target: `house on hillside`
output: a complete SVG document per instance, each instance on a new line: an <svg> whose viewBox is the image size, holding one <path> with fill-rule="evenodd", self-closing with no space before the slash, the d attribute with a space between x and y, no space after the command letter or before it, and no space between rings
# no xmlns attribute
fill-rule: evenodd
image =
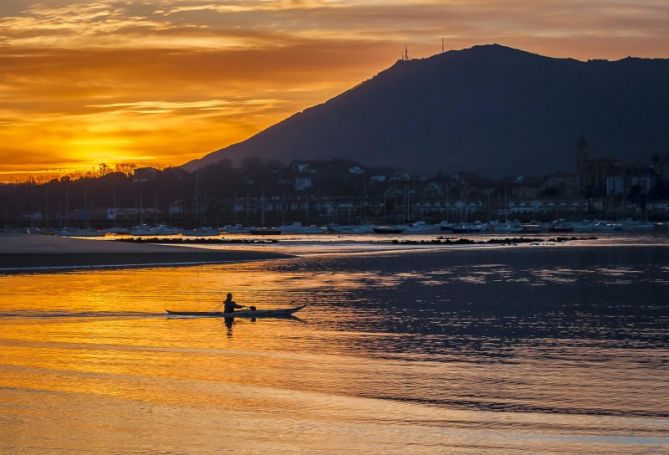
<svg viewBox="0 0 669 455"><path fill-rule="evenodd" d="M645 195L649 194L656 181L656 176L652 173L650 169L638 168L629 168L614 175L611 175L606 178L606 196L624 196L634 192Z"/></svg>
<svg viewBox="0 0 669 455"><path fill-rule="evenodd" d="M541 186L542 194L547 195L553 193L562 197L574 197L578 195L579 181L579 177L572 173L563 172L550 175L544 180Z"/></svg>
<svg viewBox="0 0 669 455"><path fill-rule="evenodd" d="M141 167L143 168L138 168L134 170L133 175L133 183L145 183L151 180L157 176L160 170L150 167Z"/></svg>
<svg viewBox="0 0 669 455"><path fill-rule="evenodd" d="M312 164L301 162L295 162L291 164L291 169L295 172L299 174L311 174L315 173L315 171L311 165Z"/></svg>
<svg viewBox="0 0 669 455"><path fill-rule="evenodd" d="M404 172L395 172L389 181L392 182L406 182L410 181L410 176L408 173Z"/></svg>
<svg viewBox="0 0 669 455"><path fill-rule="evenodd" d="M294 184L294 189L298 191L304 191L308 189L313 187L313 182L311 178L302 176L296 178Z"/></svg>

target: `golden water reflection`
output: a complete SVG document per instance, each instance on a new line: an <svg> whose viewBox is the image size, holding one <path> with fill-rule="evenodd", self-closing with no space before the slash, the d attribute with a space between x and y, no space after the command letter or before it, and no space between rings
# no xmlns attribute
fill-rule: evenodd
<svg viewBox="0 0 669 455"><path fill-rule="evenodd" d="M330 259L309 259L168 269L124 270L0 277L0 452L34 453L73 450L101 453L282 453L399 453L410 449L411 453L626 453L643 450L659 453L667 448L666 346L629 342L614 345L607 339L519 338L504 342L486 335L454 335L456 331L494 316L467 319L466 313L435 313L430 306L451 305L463 286L481 286L462 279L468 274L492 281L501 272L516 283L526 270L496 261L464 271L448 263L449 275L433 264L388 258L347 265L348 273ZM229 290L238 302L263 307L285 307L306 303L311 305L298 314L302 320L235 320L230 327L221 319L166 318L164 308L211 310ZM449 279L448 302L437 285L428 286L435 291L415 294L415 283ZM401 305L409 296L420 297L421 306L405 309ZM547 267L540 275L554 280L559 267ZM646 273L649 280L664 276L661 268ZM608 267L598 279L623 271ZM450 328L445 332L424 329L433 325ZM393 259L406 271L397 274L393 267ZM377 298L382 306L369 306Z"/></svg>

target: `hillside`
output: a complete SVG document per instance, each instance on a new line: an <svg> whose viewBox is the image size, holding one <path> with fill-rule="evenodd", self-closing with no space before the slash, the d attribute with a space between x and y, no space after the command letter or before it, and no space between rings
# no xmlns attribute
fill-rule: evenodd
<svg viewBox="0 0 669 455"><path fill-rule="evenodd" d="M458 51L451 51L424 59L401 61L367 81L318 106L306 109L242 142L225 148L185 165L190 170L226 158L236 161L252 156L283 160L331 158L350 158L367 164L397 166L420 172L447 171L471 171L494 177L509 174L539 174L573 169L575 165L575 143L581 131L588 137L593 156L611 156L632 161L646 160L654 153L669 153L669 59L649 59L629 58L617 61L596 60L585 62L569 59L550 58L498 45L486 45Z"/></svg>

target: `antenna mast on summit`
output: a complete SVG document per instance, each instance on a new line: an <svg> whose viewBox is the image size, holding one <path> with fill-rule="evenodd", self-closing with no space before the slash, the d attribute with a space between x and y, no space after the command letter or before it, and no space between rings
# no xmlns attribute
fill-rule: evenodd
<svg viewBox="0 0 669 455"><path fill-rule="evenodd" d="M444 53L444 38L441 38L441 52Z"/></svg>

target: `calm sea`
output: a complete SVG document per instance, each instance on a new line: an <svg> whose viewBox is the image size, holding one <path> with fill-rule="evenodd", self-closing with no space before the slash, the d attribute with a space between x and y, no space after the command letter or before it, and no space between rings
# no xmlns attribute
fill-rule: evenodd
<svg viewBox="0 0 669 455"><path fill-rule="evenodd" d="M317 454L570 453L668 453L669 447L669 250L667 246L625 246L550 247L318 256L231 265L0 276L0 453ZM164 317L164 309L210 311L231 290L238 302L265 308L309 304L295 319L234 320Z"/></svg>

